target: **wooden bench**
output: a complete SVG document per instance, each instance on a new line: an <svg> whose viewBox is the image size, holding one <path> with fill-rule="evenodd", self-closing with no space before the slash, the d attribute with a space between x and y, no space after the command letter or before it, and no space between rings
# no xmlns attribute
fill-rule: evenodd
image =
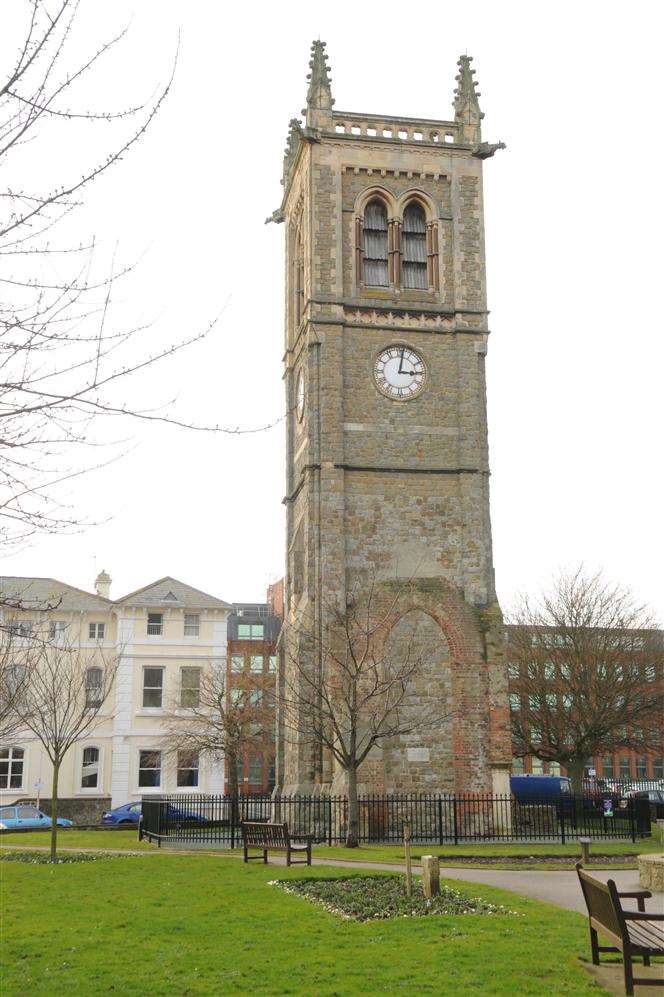
<svg viewBox="0 0 664 997"><path fill-rule="evenodd" d="M253 822L241 822L244 847L244 863L252 859L258 859L262 856L248 854L248 848L256 848L261 850L264 863L267 863L268 850L286 851L286 865L299 864L311 865L312 835L300 835L292 836L289 831L287 823ZM296 860L292 858L293 854L304 854L307 858Z"/></svg>
<svg viewBox="0 0 664 997"><path fill-rule="evenodd" d="M599 952L622 952L626 995L634 995L634 985L664 986L664 979L644 978L634 978L632 960L635 956L643 958L644 965L649 966L651 956L664 955L664 914L645 913L645 899L653 897L651 891L618 892L614 880L604 883L584 871L581 863L577 863L576 867L588 912L592 961L596 965L600 964ZM625 899L636 899L638 911L624 911L621 903ZM598 941L598 932L608 937L614 944L610 946L599 946Z"/></svg>

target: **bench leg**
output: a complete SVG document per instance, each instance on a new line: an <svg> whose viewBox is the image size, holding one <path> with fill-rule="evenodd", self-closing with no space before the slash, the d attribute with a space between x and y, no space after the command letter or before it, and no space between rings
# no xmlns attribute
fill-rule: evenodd
<svg viewBox="0 0 664 997"><path fill-rule="evenodd" d="M623 952L624 977L625 983L625 992L628 997L632 997L634 993L633 972L630 952L629 949Z"/></svg>
<svg viewBox="0 0 664 997"><path fill-rule="evenodd" d="M643 957L643 962L644 966L650 966L650 955L646 953Z"/></svg>
<svg viewBox="0 0 664 997"><path fill-rule="evenodd" d="M291 852L290 847L288 847L286 853L287 862L287 866L290 867L291 865Z"/></svg>
<svg viewBox="0 0 664 997"><path fill-rule="evenodd" d="M244 863L247 863L248 861L248 854L247 847L245 844L244 849Z"/></svg>
<svg viewBox="0 0 664 997"><path fill-rule="evenodd" d="M268 851L267 849L263 849L263 858L264 864L268 864Z"/></svg>
<svg viewBox="0 0 664 997"><path fill-rule="evenodd" d="M311 867L312 861L311 845L310 843L307 849L307 865Z"/></svg>
<svg viewBox="0 0 664 997"><path fill-rule="evenodd" d="M597 931L591 927L590 930L590 937L592 960L593 965L600 965L598 938Z"/></svg>

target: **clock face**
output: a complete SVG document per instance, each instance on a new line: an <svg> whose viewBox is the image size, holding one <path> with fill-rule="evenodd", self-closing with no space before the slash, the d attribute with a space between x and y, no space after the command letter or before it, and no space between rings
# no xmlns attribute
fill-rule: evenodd
<svg viewBox="0 0 664 997"><path fill-rule="evenodd" d="M296 389L296 413L298 421L302 421L304 413L305 393L304 375L301 367L297 372Z"/></svg>
<svg viewBox="0 0 664 997"><path fill-rule="evenodd" d="M408 400L418 395L424 389L427 373L424 361L420 354L412 348L402 345L394 345L382 350L375 359L374 366L374 380L379 390L388 397L397 400Z"/></svg>

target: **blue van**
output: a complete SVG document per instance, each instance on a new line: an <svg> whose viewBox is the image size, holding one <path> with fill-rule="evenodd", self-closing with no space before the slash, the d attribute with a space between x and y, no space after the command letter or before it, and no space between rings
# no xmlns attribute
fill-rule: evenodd
<svg viewBox="0 0 664 997"><path fill-rule="evenodd" d="M571 781L568 777L549 775L518 775L510 777L510 785L511 791L517 801L523 804L535 802L544 802L556 804L562 799L571 797L572 792Z"/></svg>

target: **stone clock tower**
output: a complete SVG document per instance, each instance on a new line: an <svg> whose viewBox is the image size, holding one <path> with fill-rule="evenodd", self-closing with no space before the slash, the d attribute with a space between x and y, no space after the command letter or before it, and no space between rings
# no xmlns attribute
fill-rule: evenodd
<svg viewBox="0 0 664 997"><path fill-rule="evenodd" d="M368 791L509 791L510 740L502 620L495 594L490 521L485 366L489 328L485 284L482 165L501 145L481 141L481 111L468 55L459 59L452 120L435 120L335 111L324 42L312 44L305 124L292 119L284 161L282 205L270 220L284 223L286 239L285 379L287 402L287 517L286 622L306 618L312 630L324 628L325 605L344 605L349 593L366 584L392 586L401 578L409 587L411 608L424 639L439 649L416 693L444 701L446 718L434 729L387 743L375 750L359 772L359 788ZM283 792L343 791L343 776L331 758L287 729L282 708L279 712L277 782ZM313 673L322 666L315 650L300 649ZM279 682L282 698L292 666L284 655Z"/></svg>

